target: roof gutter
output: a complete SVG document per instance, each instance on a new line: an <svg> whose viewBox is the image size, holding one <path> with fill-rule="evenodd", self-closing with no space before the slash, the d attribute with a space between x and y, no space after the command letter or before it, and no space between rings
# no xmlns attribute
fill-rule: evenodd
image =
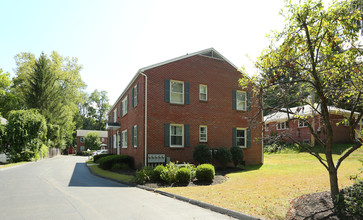
<svg viewBox="0 0 363 220"><path fill-rule="evenodd" d="M145 105L144 110L145 108L144 122L145 120L144 129L144 153L145 155L144 154L145 159L144 157L145 166L147 166L147 84L148 80L147 75L146 75L142 72L140 70L140 74L145 77Z"/></svg>

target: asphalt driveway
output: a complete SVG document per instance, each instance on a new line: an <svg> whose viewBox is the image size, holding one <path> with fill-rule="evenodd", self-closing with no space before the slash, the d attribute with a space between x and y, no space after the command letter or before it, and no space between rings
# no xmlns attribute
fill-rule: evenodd
<svg viewBox="0 0 363 220"><path fill-rule="evenodd" d="M184 202L151 192L137 188L124 185L91 175L84 163L87 157L67 156L58 157L15 167L0 169L0 218L3 219L184 219L231 219L230 217Z"/></svg>

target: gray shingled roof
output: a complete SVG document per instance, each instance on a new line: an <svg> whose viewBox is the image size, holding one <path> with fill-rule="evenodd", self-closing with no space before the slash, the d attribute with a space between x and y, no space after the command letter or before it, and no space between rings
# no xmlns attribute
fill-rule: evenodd
<svg viewBox="0 0 363 220"><path fill-rule="evenodd" d="M98 132L100 137L106 138L108 137L108 133L107 131L91 130L77 130L77 137L85 137L88 133L93 132Z"/></svg>

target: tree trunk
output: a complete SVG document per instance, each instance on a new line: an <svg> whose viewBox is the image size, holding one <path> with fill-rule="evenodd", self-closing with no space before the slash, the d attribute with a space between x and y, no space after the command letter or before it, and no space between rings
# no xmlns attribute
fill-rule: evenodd
<svg viewBox="0 0 363 220"><path fill-rule="evenodd" d="M339 193L338 181L337 174L337 169L334 168L336 167L329 167L329 174L330 186L331 196L333 200L333 202L336 198L336 197Z"/></svg>

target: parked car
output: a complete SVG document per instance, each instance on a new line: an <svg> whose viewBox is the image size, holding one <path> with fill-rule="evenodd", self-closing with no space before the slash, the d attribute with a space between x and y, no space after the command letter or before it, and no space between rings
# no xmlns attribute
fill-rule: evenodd
<svg viewBox="0 0 363 220"><path fill-rule="evenodd" d="M108 152L108 150L98 150L94 152L93 151L92 156L94 156L100 154L107 154Z"/></svg>

